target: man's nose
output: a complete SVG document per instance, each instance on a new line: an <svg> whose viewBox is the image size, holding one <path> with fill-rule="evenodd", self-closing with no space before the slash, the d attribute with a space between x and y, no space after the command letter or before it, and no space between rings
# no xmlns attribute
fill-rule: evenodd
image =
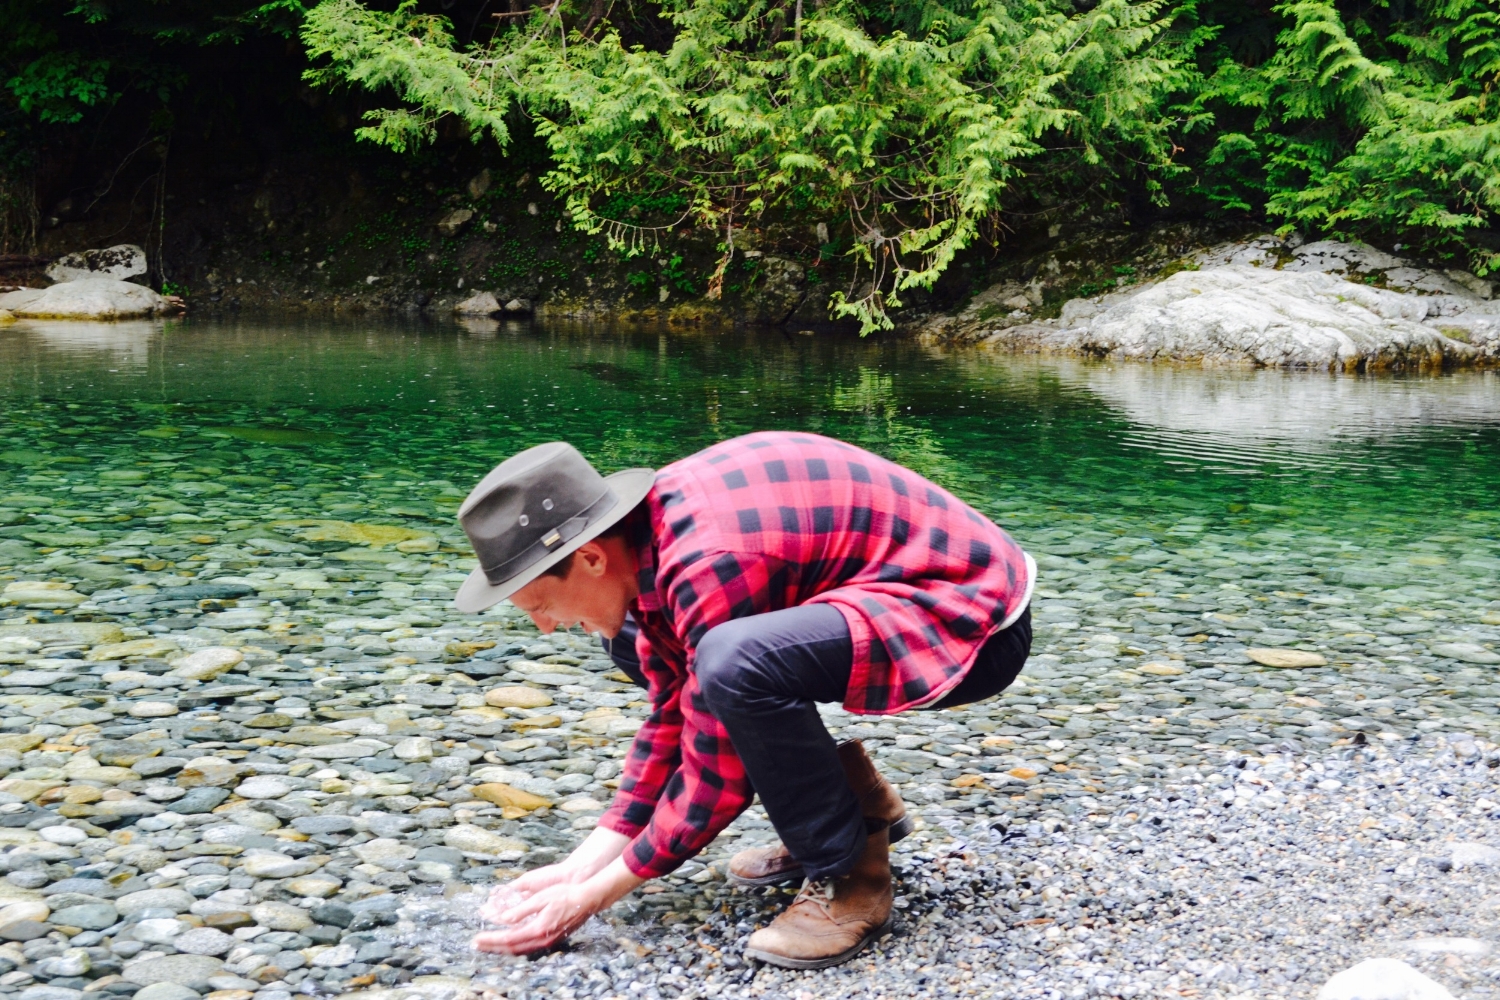
<svg viewBox="0 0 1500 1000"><path fill-rule="evenodd" d="M554 630L556 626L556 621L545 615L537 613L530 613L529 616L542 634L548 634Z"/></svg>

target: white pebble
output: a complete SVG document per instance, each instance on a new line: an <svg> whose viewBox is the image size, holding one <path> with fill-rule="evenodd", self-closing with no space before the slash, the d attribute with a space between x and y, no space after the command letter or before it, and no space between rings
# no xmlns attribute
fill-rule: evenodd
<svg viewBox="0 0 1500 1000"><path fill-rule="evenodd" d="M88 835L83 831L71 826L52 826L43 828L37 832L41 838L51 843L66 846L74 846L88 839Z"/></svg>
<svg viewBox="0 0 1500 1000"><path fill-rule="evenodd" d="M175 663L172 672L173 676L197 680L208 680L228 671L243 661L243 654L238 650L226 647L206 647L188 655Z"/></svg>

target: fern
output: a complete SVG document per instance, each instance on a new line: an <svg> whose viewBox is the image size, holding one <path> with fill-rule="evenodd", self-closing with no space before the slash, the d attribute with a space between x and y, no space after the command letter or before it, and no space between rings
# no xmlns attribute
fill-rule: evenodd
<svg viewBox="0 0 1500 1000"><path fill-rule="evenodd" d="M735 247L735 230L782 208L844 224L856 269L855 282L833 297L834 314L857 318L866 331L891 325L887 313L908 289L930 286L996 216L1029 162L1064 157L1087 169L1124 155L1151 174L1170 177L1173 119L1160 114L1161 99L1181 81L1177 61L1153 50L1169 20L1164 0L1105 0L1083 14L1052 0L983 0L901 7L898 24L881 22L854 0L833 0L796 18L793 8L751 0L677 1L663 10L673 29L671 44L660 52L630 45L608 24L589 38L568 27L574 12L560 5L536 11L528 23L503 31L492 44L458 53L440 20L417 14L408 2L391 14L369 10L350 0L327 0L310 14L304 34L318 65L311 78L394 90L407 107L375 114L361 136L400 149L430 138L436 118L450 114L505 141L500 114L513 103L529 115L551 151L552 167L541 182L564 199L574 224L587 232L605 232L616 246L638 251L687 218L725 233L720 278ZM673 190L687 207L682 219L653 229L604 214L600 207L622 193L651 194Z"/></svg>

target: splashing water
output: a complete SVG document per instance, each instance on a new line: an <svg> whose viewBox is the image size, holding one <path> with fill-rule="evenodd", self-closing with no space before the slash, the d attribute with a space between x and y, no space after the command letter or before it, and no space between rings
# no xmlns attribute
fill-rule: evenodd
<svg viewBox="0 0 1500 1000"><path fill-rule="evenodd" d="M528 966L525 957L480 952L472 946L475 934L499 928L483 919L480 908L491 887L483 887L473 891L409 895L399 911L397 923L380 936L395 947L413 947L421 950L425 960L409 989L415 989L434 1000L449 1000L462 990L457 980L469 979L473 987L496 986L518 968ZM605 959L620 952L622 929L606 918L593 917L569 938L568 952Z"/></svg>

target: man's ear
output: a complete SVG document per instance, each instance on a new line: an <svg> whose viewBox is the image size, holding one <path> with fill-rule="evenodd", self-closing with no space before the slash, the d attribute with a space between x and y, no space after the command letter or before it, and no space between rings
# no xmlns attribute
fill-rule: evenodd
<svg viewBox="0 0 1500 1000"><path fill-rule="evenodd" d="M574 559L582 561L584 567L589 574L595 576L602 576L608 567L608 555L604 546L596 540L591 540L582 544L575 552Z"/></svg>

